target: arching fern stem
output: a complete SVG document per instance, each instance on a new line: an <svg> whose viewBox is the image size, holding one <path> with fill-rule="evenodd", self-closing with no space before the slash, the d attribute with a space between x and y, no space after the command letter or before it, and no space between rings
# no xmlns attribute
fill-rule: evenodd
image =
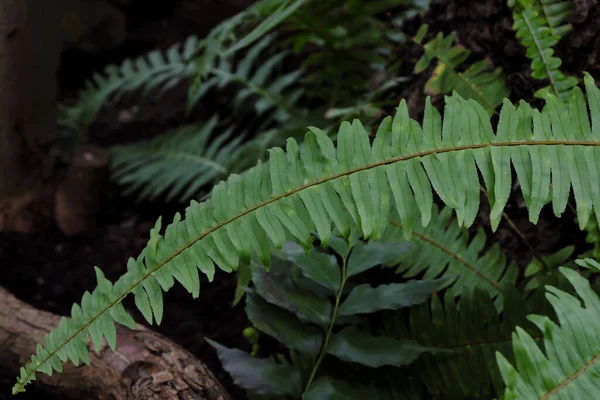
<svg viewBox="0 0 600 400"><path fill-rule="evenodd" d="M107 311L120 302L130 293L150 276L159 270L180 254L210 234L254 211L265 206L315 186L363 171L395 163L436 154L495 147L538 146L542 145L555 146L583 146L600 147L600 142L560 140L554 141L544 140L523 142L503 142L474 144L429 150L405 156L400 156L355 168L309 183L266 200L235 215L207 230L195 239L187 243L164 260L149 270L127 287L122 294L110 302L72 334L60 343L55 350L49 352L43 361L39 362L35 369L26 374L21 381L13 389L13 393L20 393L29 379L37 370L41 366L78 335L88 328Z"/></svg>

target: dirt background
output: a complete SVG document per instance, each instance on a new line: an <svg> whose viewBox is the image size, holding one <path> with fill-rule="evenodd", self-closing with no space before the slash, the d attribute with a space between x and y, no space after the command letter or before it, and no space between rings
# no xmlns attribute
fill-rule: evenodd
<svg viewBox="0 0 600 400"><path fill-rule="evenodd" d="M138 204L133 199L120 197L118 188L111 187L108 194L110 201L101 218L102 224L91 234L76 238L67 238L55 227L39 236L0 233L0 284L19 297L39 308L61 314L68 313L73 303L79 301L83 292L95 287L94 265L100 266L110 280L115 280L123 273L128 256L137 256L148 240L148 232L160 214L169 222L175 211L182 211L185 205L156 203ZM224 18L242 9L247 1L216 1L203 0L155 1L151 7L144 1L136 0L126 9L129 25L128 40L117 49L98 55L86 55L72 51L64 52L59 76L61 101L72 98L86 78L109 63L118 62L127 57L134 57L154 48L165 48L191 34L201 36ZM533 93L544 84L529 78L530 68L523 49L514 37L511 14L504 0L477 1L457 0L453 1L434 1L425 17L409 20L403 28L406 33L414 34L422 23L430 23L430 32L457 30L459 43L472 50L474 57L486 57L506 72L512 98L531 101ZM200 301L193 301L187 292L178 286L165 295L165 319L157 330L186 348L212 368L235 399L245 399L244 392L235 387L227 374L223 371L215 353L204 339L208 337L227 346L250 350L240 332L249 325L242 307L231 308L236 277L217 272L214 283L203 282ZM127 124L118 122L116 116L122 110L114 108L103 111L92 131L92 142L102 145L111 145L150 136L180 122L185 108L185 90L176 90L164 101L148 104ZM576 10L572 19L574 30L557 48L557 53L564 61L564 72L580 77L582 71L588 71L598 79L600 71L600 11L597 0L575 0ZM576 244L578 251L587 248L570 212L559 220L552 215L551 210L545 209L537 226L530 224L521 201L515 196L508 205L507 213L535 248L542 254L548 254L570 244ZM503 223L498 231L490 237L499 242L507 256L524 265L533 257L530 249ZM405 84L399 96L407 99L413 118L422 115L424 101L423 86L429 75L425 71ZM397 75L410 76L413 63L422 55L419 49L407 44L397 48L397 56L413 61L403 64ZM14 380L13 376L0 376L0 399L7 398ZM36 392L34 384L20 399L52 399L48 394ZM485 226L487 211L485 205L475 227ZM439 97L433 100L436 105L443 104L443 99ZM144 320L131 306L138 322Z"/></svg>

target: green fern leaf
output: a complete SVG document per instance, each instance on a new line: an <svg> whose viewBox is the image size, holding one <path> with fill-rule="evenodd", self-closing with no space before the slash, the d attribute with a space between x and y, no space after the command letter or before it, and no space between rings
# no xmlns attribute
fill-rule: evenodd
<svg viewBox="0 0 600 400"><path fill-rule="evenodd" d="M512 338L513 349L515 353L516 367L510 364L502 354L497 354L498 365L506 386L503 399L595 399L600 391L600 342L597 333L600 328L598 324L600 320L600 298L591 288L589 282L575 271L565 268L560 268L560 272L567 278L583 302L585 307L581 303L580 299L552 286L547 286L547 299L552 305L558 318L558 324L547 317L539 315L531 315L527 318L536 325L544 334L544 342L545 354L526 331L518 327Z"/></svg>
<svg viewBox="0 0 600 400"><path fill-rule="evenodd" d="M508 263L497 244L482 253L486 240L485 232L480 229L469 243L469 234L467 230L459 227L458 223L452 220L452 209L447 207L440 211L434 206L430 223L425 228L419 227L415 229L411 242L412 246L409 251L388 264L397 266L397 272L409 279L424 274L423 279L442 278L448 279L442 288L449 287L447 292L456 297L468 291L482 290L488 293L495 301L498 310L502 310L504 287L515 287L519 272L517 265L513 262ZM383 238L385 242L397 242L403 234L400 224L391 222L391 226L386 231Z"/></svg>
<svg viewBox="0 0 600 400"><path fill-rule="evenodd" d="M423 48L424 54L417 62L414 69L414 73L419 73L426 69L434 60L438 60L432 75L425 85L425 92L432 95L450 93L454 91L468 99L474 99L484 106L491 115L510 93L505 83L501 67L490 71L490 63L486 60L481 60L471 65L463 72L458 72L457 68L469 57L470 51L459 45L453 46L456 34L454 32L445 37L441 32L433 39L424 45L420 44L427 32L427 25L423 25L416 36L411 40Z"/></svg>
<svg viewBox="0 0 600 400"><path fill-rule="evenodd" d="M315 231L326 244L335 230L348 235L350 225L355 224L364 239L379 239L391 215L397 213L407 236L412 232L414 221L429 224L432 203L416 202L417 194L431 192L433 186L442 200L456 210L459 224L470 225L479 205L479 198L472 195L474 186L479 191L477 168L487 177L486 186L494 189L495 201L491 204L492 220L500 218L512 176L506 172L514 158L510 148L517 148L529 155L531 174L517 174L522 185L531 220L535 223L539 214L533 199L547 201L550 182L561 190L553 190L551 199L556 213L563 212L573 176L589 183L580 187L582 198L594 199L594 203L583 203L580 209L586 216L599 209L600 155L600 92L587 74L585 79L592 122L590 126L582 91L575 88L569 106L552 97L547 100L554 106L540 112L522 104L518 109L506 100L501 113L498 133L494 134L486 110L473 100L466 100L456 94L447 98L443 121L439 112L427 103L423 126L408 117L406 102L402 101L394 118L387 117L381 125L371 146L368 133L358 121L343 123L339 130L337 147L320 129L313 128L307 133L302 152L296 140L289 139L285 150L278 148L271 149L269 164L259 163L242 176L234 175L215 186L209 199L201 203L192 200L183 220L178 213L162 235L155 233L154 240L137 259L130 259L127 272L113 284L99 276L99 286L85 297L80 310L74 310L72 323L65 323L48 336L50 340L26 366L13 390L20 393L36 372L54 370L64 357L75 359L75 348L85 347L89 332L99 324L103 327L112 322L111 309L122 307L121 302L131 292L148 322L162 319L162 294L177 280L195 297L199 296L198 270L212 279L216 266L229 273L254 258L268 265L272 248L279 248L287 238L310 248ZM568 151L587 161L587 170L572 171L570 163L559 163ZM569 128L568 134L558 128L559 124ZM584 227L587 220L579 218ZM413 177L428 177L422 181Z"/></svg>
<svg viewBox="0 0 600 400"><path fill-rule="evenodd" d="M531 59L532 77L538 79L548 79L550 84L536 92L534 96L544 99L551 93L563 100L567 100L570 94L570 90L578 83L575 78L565 76L559 69L562 62L559 58L553 56L554 54L553 46L559 41L560 37L553 34L553 32L540 15L531 9L515 9L513 16L516 35L527 48L527 57ZM565 31L561 28L556 28L560 31Z"/></svg>
<svg viewBox="0 0 600 400"><path fill-rule="evenodd" d="M563 37L572 30L572 26L566 22L572 13L575 5L568 1L554 0L532 0L534 1L519 0L520 7L529 8L538 13L540 17L544 19L545 23L551 30L552 36L558 37L559 39Z"/></svg>
<svg viewBox="0 0 600 400"><path fill-rule="evenodd" d="M198 41L195 36L191 36L184 41L175 44L168 49L164 55L158 49L136 59L128 59L119 65L110 65L101 73L96 73L86 84L86 88L80 92L76 103L72 106L60 108L59 126L62 131L61 136L87 136L87 130L103 106L110 100L119 101L124 95L141 90L146 94L156 92L160 95L192 75L195 67L190 63L196 51Z"/></svg>
<svg viewBox="0 0 600 400"><path fill-rule="evenodd" d="M173 199L184 201L199 194L206 185L215 184L218 180L226 177L230 172L241 142L241 137L231 138L232 128L214 138L214 132L219 120L214 117L204 125L192 124L186 125L164 134L152 140L134 144L113 147L110 151L112 158L111 163L112 177L117 183L126 187L125 194L138 192L138 199L154 199L165 194L167 202Z"/></svg>
<svg viewBox="0 0 600 400"><path fill-rule="evenodd" d="M514 288L508 287L502 308L506 311L500 317L490 295L485 291L477 289L466 291L458 302L450 291L446 291L443 301L440 297L434 295L429 303L411 309L407 325L404 313L392 312L384 313L381 334L397 339L413 339L421 345L442 349L446 351L424 353L409 368L417 375L427 388L429 393L441 393L452 398L488 398L502 392L504 387L501 377L495 363L495 351L509 356L511 351L510 340L512 330L519 324L528 324L526 317L528 312L539 311L532 306L541 303L534 297L525 300ZM530 324L526 327L532 331L534 326Z"/></svg>

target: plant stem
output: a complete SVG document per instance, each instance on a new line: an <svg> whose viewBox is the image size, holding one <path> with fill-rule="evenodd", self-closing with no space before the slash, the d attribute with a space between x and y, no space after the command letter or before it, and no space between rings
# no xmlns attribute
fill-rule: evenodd
<svg viewBox="0 0 600 400"><path fill-rule="evenodd" d="M304 392L308 391L316 375L318 369L326 353L327 348L338 313L341 300L342 293L347 280L346 271L347 261L351 247L350 246L347 253L344 257L342 265L342 270L340 286L335 297L335 303L330 323L325 335L324 342L319 355L314 365L307 383Z"/></svg>

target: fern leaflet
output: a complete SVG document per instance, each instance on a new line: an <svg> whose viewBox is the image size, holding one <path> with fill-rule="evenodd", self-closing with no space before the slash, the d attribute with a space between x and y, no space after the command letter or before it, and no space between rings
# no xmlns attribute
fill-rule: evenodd
<svg viewBox="0 0 600 400"><path fill-rule="evenodd" d="M452 46L456 36L455 32L445 37L440 33L433 39L425 44L421 43L427 32L428 26L423 24L412 41L423 48L424 54L417 62L414 68L414 73L419 73L427 68L435 58L439 61L435 67L432 75L425 85L425 92L432 95L449 93L455 91L460 95L468 99L474 99L484 106L491 115L509 94L509 90L506 86L501 67L489 72L490 66L489 61L481 60L471 65L463 72L458 72L457 68L469 57L470 51L459 45Z"/></svg>
<svg viewBox="0 0 600 400"><path fill-rule="evenodd" d="M511 348L510 343L511 333L518 324L526 326L532 332L534 327L526 319L527 312L538 311L538 308L531 308L531 303L538 304L537 298L525 301L515 288L508 286L503 306L505 311L501 317L488 293L482 290L474 289L471 293L465 292L458 302L450 291L446 291L443 302L439 295L434 295L429 303L410 309L408 323L401 312L386 312L383 318L382 334L398 339L414 339L421 345L448 350L444 352L425 353L409 367L425 385L429 393L441 393L452 398L492 398L503 391L504 386L495 361L495 351L510 357Z"/></svg>
<svg viewBox="0 0 600 400"><path fill-rule="evenodd" d="M552 286L547 286L546 298L552 305L558 318L559 324L542 315L531 315L527 318L537 326L544 336L545 355L526 331L518 327L512 338L512 343L515 355L516 367L510 364L503 355L497 354L498 365L506 386L503 399L561 399L565 398L592 399L600 392L600 382L597 377L600 372L600 339L597 334L600 327L600 299L590 286L589 282L576 271L561 267L560 271L569 281L577 293L578 298ZM598 264L587 264L598 271ZM579 298L584 302L584 308Z"/></svg>
<svg viewBox="0 0 600 400"><path fill-rule="evenodd" d="M520 9L516 8L513 14L514 24L514 29L516 29L516 35L527 48L526 56L531 59L532 77L538 79L548 79L550 84L536 92L535 96L539 98L544 98L550 93L558 97L563 100L567 100L570 93L570 89L577 85L577 80L573 77L565 76L559 69L562 62L559 58L553 56L554 54L552 47L559 41L560 37L553 35L552 31L541 17L535 11L526 8Z"/></svg>
<svg viewBox="0 0 600 400"><path fill-rule="evenodd" d="M285 149L271 148L268 165L260 162L241 177L235 174L215 186L209 199L201 203L191 201L183 221L180 214L160 235L161 218L152 231L150 241L139 257L128 261L128 271L113 284L98 271L98 288L83 295L82 306L74 306L71 319L63 319L57 329L46 336L46 341L22 370L13 391L20 392L35 376L36 371L51 372L60 368L64 360L86 360L88 333L97 349L104 337L114 346L115 322L132 324L121 303L129 293L133 293L136 305L149 323L161 323L163 310L162 292L170 289L177 279L196 299L200 290L199 270L212 280L216 266L229 273L255 257L268 267L272 248L280 248L287 237L307 247L312 246L312 233L316 232L325 245L336 229L346 238L355 224L363 238L379 239L387 225L391 213L398 214L406 236L410 236L416 219L424 226L429 225L433 204L432 187L446 204L455 209L459 225L471 226L479 208L479 170L491 195L491 221L499 221L511 190L511 163L515 166L531 219L534 223L551 193L554 212L559 215L565 210L572 184L575 194L579 223L585 225L594 211L600 209L600 91L588 74L585 80L592 123L590 124L583 92L576 87L568 105L550 95L546 110L538 111L523 102L517 108L505 99L495 134L485 109L473 100L465 100L456 94L447 98L443 116L427 102L423 125L409 118L406 102L402 101L394 118L388 117L381 124L371 146L368 133L358 121L343 123L339 129L337 146L320 129L312 128L306 134L302 151L295 140L289 139Z"/></svg>
<svg viewBox="0 0 600 400"><path fill-rule="evenodd" d="M204 125L194 124L185 125L151 140L139 143L113 147L110 152L112 157L111 163L112 177L117 183L126 186L125 194L138 191L139 199L153 199L166 193L166 200L177 199L181 201L188 200L193 196L200 194L201 189L208 184L214 184L220 179L225 178L230 172L239 152L241 137L231 138L232 128L212 138L219 120L214 117Z"/></svg>
<svg viewBox="0 0 600 400"><path fill-rule="evenodd" d="M504 288L507 286L514 287L519 273L517 266L514 262L508 263L497 244L481 255L486 239L485 232L480 229L470 243L468 231L459 227L456 221L452 221L452 209L444 208L440 213L434 205L430 223L425 227L416 225L411 242L412 246L411 250L387 265L397 266L397 272L408 278L413 278L424 273L423 278L442 277L447 278L447 283L442 287L450 287L447 292L456 297L476 288L485 292L495 299L498 310L502 310ZM382 238L384 242L394 242L399 241L403 232L400 224L392 221L390 226L385 232Z"/></svg>
<svg viewBox="0 0 600 400"><path fill-rule="evenodd" d="M143 56L132 60L128 59L119 65L110 65L106 67L103 73L96 73L86 84L86 88L80 92L76 104L67 107L63 106L60 109L59 125L62 131L61 135L66 137L79 136L86 137L88 129L103 106L110 100L117 101L126 94L141 90L147 93L153 90L163 93L193 74L194 68L190 61L196 52L197 46L197 37L191 36L183 42L175 44L168 49L164 55L159 50L154 50Z"/></svg>

